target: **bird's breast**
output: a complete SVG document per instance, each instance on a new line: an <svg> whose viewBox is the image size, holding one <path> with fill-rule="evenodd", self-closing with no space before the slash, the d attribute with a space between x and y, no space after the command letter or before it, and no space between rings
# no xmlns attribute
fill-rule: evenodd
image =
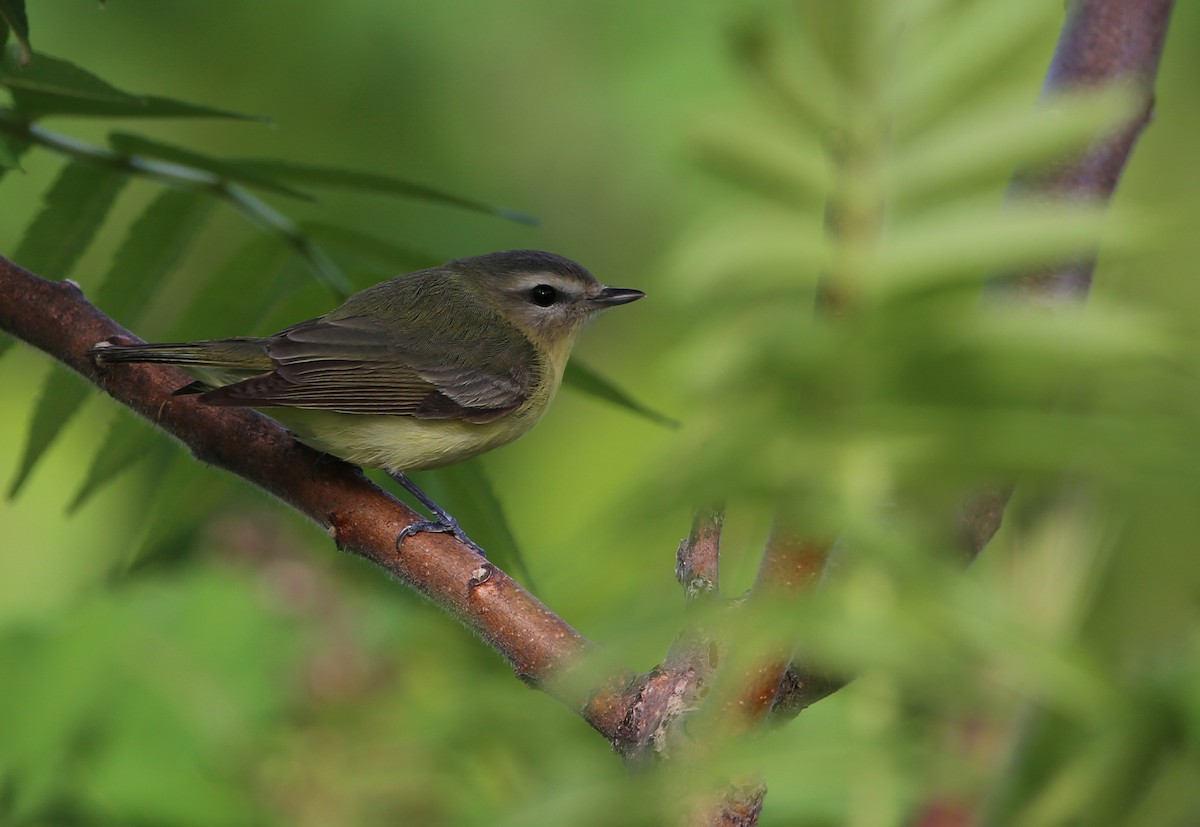
<svg viewBox="0 0 1200 827"><path fill-rule="evenodd" d="M474 423L445 419L420 419L408 416L350 414L316 410L288 409L264 409L265 413L283 423L306 445L356 465L398 472L424 470L453 464L509 443L530 430L542 416L553 397L555 387L541 388L525 404L508 416L486 423Z"/></svg>

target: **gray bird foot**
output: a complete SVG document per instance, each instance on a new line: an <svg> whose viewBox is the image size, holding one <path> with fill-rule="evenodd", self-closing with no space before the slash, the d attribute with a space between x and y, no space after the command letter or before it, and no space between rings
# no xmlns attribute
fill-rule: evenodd
<svg viewBox="0 0 1200 827"><path fill-rule="evenodd" d="M399 551L404 540L411 536L423 532L452 533L459 541L473 550L482 557L486 559L486 552L471 539L459 526L453 519L447 521L443 520L417 520L404 527L397 536L396 545Z"/></svg>

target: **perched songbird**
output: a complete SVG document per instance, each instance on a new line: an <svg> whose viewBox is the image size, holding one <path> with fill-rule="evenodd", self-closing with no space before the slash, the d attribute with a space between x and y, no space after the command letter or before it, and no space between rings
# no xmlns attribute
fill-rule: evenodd
<svg viewBox="0 0 1200 827"><path fill-rule="evenodd" d="M122 345L100 342L89 351L101 365L127 362L175 364L198 379L176 393L197 393L204 404L258 408L290 429L302 443L354 464L384 469L433 512L435 519L407 525L396 541L420 531L449 531L477 549L454 520L406 478L405 472L446 466L503 445L526 433L545 413L559 386L572 347L584 323L603 309L642 298L642 291L602 286L582 265L548 252L516 250L456 260L444 265L396 277L355 294L335 310L265 338L228 338L185 343Z"/></svg>

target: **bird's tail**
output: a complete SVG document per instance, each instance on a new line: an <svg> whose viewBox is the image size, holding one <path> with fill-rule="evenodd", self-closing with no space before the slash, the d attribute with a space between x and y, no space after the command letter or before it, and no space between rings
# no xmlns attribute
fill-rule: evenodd
<svg viewBox="0 0 1200 827"><path fill-rule="evenodd" d="M265 340L254 338L233 338L187 343L176 343L117 345L102 341L88 350L88 354L103 364L127 363L158 363L252 371L266 371L271 369L271 361L267 353Z"/></svg>

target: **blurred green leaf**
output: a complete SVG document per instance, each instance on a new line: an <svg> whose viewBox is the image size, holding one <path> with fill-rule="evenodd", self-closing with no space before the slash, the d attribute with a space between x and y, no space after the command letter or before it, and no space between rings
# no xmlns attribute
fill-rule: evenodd
<svg viewBox="0 0 1200 827"><path fill-rule="evenodd" d="M301 223L301 229L317 242L351 253L380 266L398 269L402 272L432 267L441 263L440 259L432 254L344 226L315 221Z"/></svg>
<svg viewBox="0 0 1200 827"><path fill-rule="evenodd" d="M0 19L14 38L18 49L17 56L18 63L22 65L27 64L33 54L29 38L29 29L24 0L0 0ZM4 45L6 38L0 38L0 45Z"/></svg>
<svg viewBox="0 0 1200 827"><path fill-rule="evenodd" d="M144 513L143 535L139 543L131 547L128 565L132 572L171 567L187 559L195 544L200 526L230 500L232 491L227 481L208 478L209 471L199 464L182 448L173 445L151 502Z"/></svg>
<svg viewBox="0 0 1200 827"><path fill-rule="evenodd" d="M21 823L55 802L68 776L73 754L83 735L101 719L110 695L113 665L109 654L121 631L109 614L84 609L77 612L74 633L59 635L39 629L0 630L0 666L7 678L0 685L0 727L6 735L0 742L0 770L22 782L12 786L12 801L0 803L0 814Z"/></svg>
<svg viewBox="0 0 1200 827"><path fill-rule="evenodd" d="M741 214L695 232L682 244L670 268L675 295L690 306L714 313L730 305L731 298L739 302L784 297L813 296L820 273L829 265L832 256L830 239L824 234L821 215L806 216L783 212L747 209Z"/></svg>
<svg viewBox="0 0 1200 827"><path fill-rule="evenodd" d="M213 200L193 191L164 189L146 208L130 227L120 247L115 254L110 268L96 293L95 304L114 318L130 322L146 307L152 295L176 265L188 247L195 239L214 206Z"/></svg>
<svg viewBox="0 0 1200 827"><path fill-rule="evenodd" d="M820 203L827 193L832 174L831 164L822 148L792 135L765 128L751 119L741 118L735 123L725 118L707 123L696 131L694 139L699 163L707 169L741 186L786 203L804 206Z"/></svg>
<svg viewBox="0 0 1200 827"><path fill-rule="evenodd" d="M907 60L893 62L886 77L887 87L884 93L889 109L900 116L907 131L931 121L969 92L977 99L988 85L987 75L996 73L1023 45L1036 41L1036 35L1058 24L1059 11L1038 0L1011 0L1006 3L969 2L954 4L950 11L912 24L904 43ZM952 120L958 113L949 113L945 120Z"/></svg>
<svg viewBox="0 0 1200 827"><path fill-rule="evenodd" d="M32 415L27 439L18 468L8 488L7 496L10 500L17 496L35 466L56 439L65 425L78 411L91 394L91 388L80 377L65 369L54 368L47 378Z"/></svg>
<svg viewBox="0 0 1200 827"><path fill-rule="evenodd" d="M308 266L310 273L332 293L344 301L353 291L352 286L338 265L288 217L247 191L237 186L230 186L224 190L223 194L227 201L246 217L264 229L277 235L287 242Z"/></svg>
<svg viewBox="0 0 1200 827"><path fill-rule="evenodd" d="M1133 91L1122 84L1061 96L1033 108L1025 95L987 106L978 111L962 113L907 146L900 147L889 168L890 183L896 197L909 197L948 187L967 188L989 175L1011 175L1015 169L1027 170L1050 161L1062 160L1069 152L1080 151L1133 112L1136 101Z"/></svg>
<svg viewBox="0 0 1200 827"><path fill-rule="evenodd" d="M128 179L124 176L96 167L68 163L44 198L44 207L26 231L13 257L18 263L44 278L55 279L67 276L82 253L86 250Z"/></svg>
<svg viewBox="0 0 1200 827"><path fill-rule="evenodd" d="M1127 247L1142 233L1134 216L1125 215L1118 219L1101 205L1011 202L1006 207L963 204L946 205L889 229L889 237L879 257L877 290L887 293L966 283L981 284L983 277L1035 267L1050 267L1093 255L1102 237L1107 248Z"/></svg>
<svg viewBox="0 0 1200 827"><path fill-rule="evenodd" d="M114 259L113 266L97 294L97 304L119 319L143 308L152 290L178 259L212 206L211 200L191 192L167 190L158 197L134 224ZM34 467L87 397L87 388L75 377L63 371L55 371L49 378L35 410L28 441L16 474L8 492L10 498L15 497Z"/></svg>
<svg viewBox="0 0 1200 827"><path fill-rule="evenodd" d="M313 196L266 175L256 173L238 165L191 150L163 143L146 137L125 132L114 132L109 135L109 144L115 150L124 154L145 156L167 161L210 172L227 179L265 190L310 202L315 200Z"/></svg>
<svg viewBox="0 0 1200 827"><path fill-rule="evenodd" d="M746 14L728 33L733 57L748 71L750 78L776 102L816 133L838 122L845 90L833 69L814 46L814 41L795 25L789 15Z"/></svg>
<svg viewBox="0 0 1200 827"><path fill-rule="evenodd" d="M6 135L0 134L0 167L7 169L21 169L20 156L22 150L15 146L12 139Z"/></svg>
<svg viewBox="0 0 1200 827"><path fill-rule="evenodd" d="M454 195L435 188L382 174L273 159L272 158L231 160L229 164L250 174L263 175L319 187L346 189L383 195L409 198L452 206L492 215L523 224L537 224L536 219L528 215Z"/></svg>
<svg viewBox="0 0 1200 827"><path fill-rule="evenodd" d="M117 89L93 74L66 61L40 54L34 55L24 66L10 53L0 65L0 85L10 90L16 110L26 117L32 119L52 114L61 114L118 117L176 118L183 117L227 118L265 122L270 119L148 95L134 95Z"/></svg>
<svg viewBox="0 0 1200 827"><path fill-rule="evenodd" d="M0 743L0 774L20 781L0 804L0 816L7 823L55 823L64 806L82 823L145 823L198 826L255 823L254 785L247 770L245 749L279 723L292 698L279 685L296 658L292 627L255 596L256 580L211 570L125 586L71 608L50 623L24 630L0 630L0 667L8 677L0 686L0 725L6 736Z"/></svg>
<svg viewBox="0 0 1200 827"><path fill-rule="evenodd" d="M658 424L672 428L679 427L679 422L647 406L592 369L583 364L577 358L569 361L564 374L563 383L587 395L615 405Z"/></svg>
<svg viewBox="0 0 1200 827"><path fill-rule="evenodd" d="M181 341L265 333L262 323L268 311L286 292L282 271L293 255L293 251L278 235L256 235L236 250L210 277L205 279L183 312L171 327L171 341ZM246 284L260 285L259 289L246 291Z"/></svg>
<svg viewBox="0 0 1200 827"><path fill-rule="evenodd" d="M74 497L66 508L67 514L73 514L102 489L141 462L150 461L155 469L165 470L166 455L175 450L174 443L152 434L151 429L134 417L118 411L110 423Z"/></svg>

